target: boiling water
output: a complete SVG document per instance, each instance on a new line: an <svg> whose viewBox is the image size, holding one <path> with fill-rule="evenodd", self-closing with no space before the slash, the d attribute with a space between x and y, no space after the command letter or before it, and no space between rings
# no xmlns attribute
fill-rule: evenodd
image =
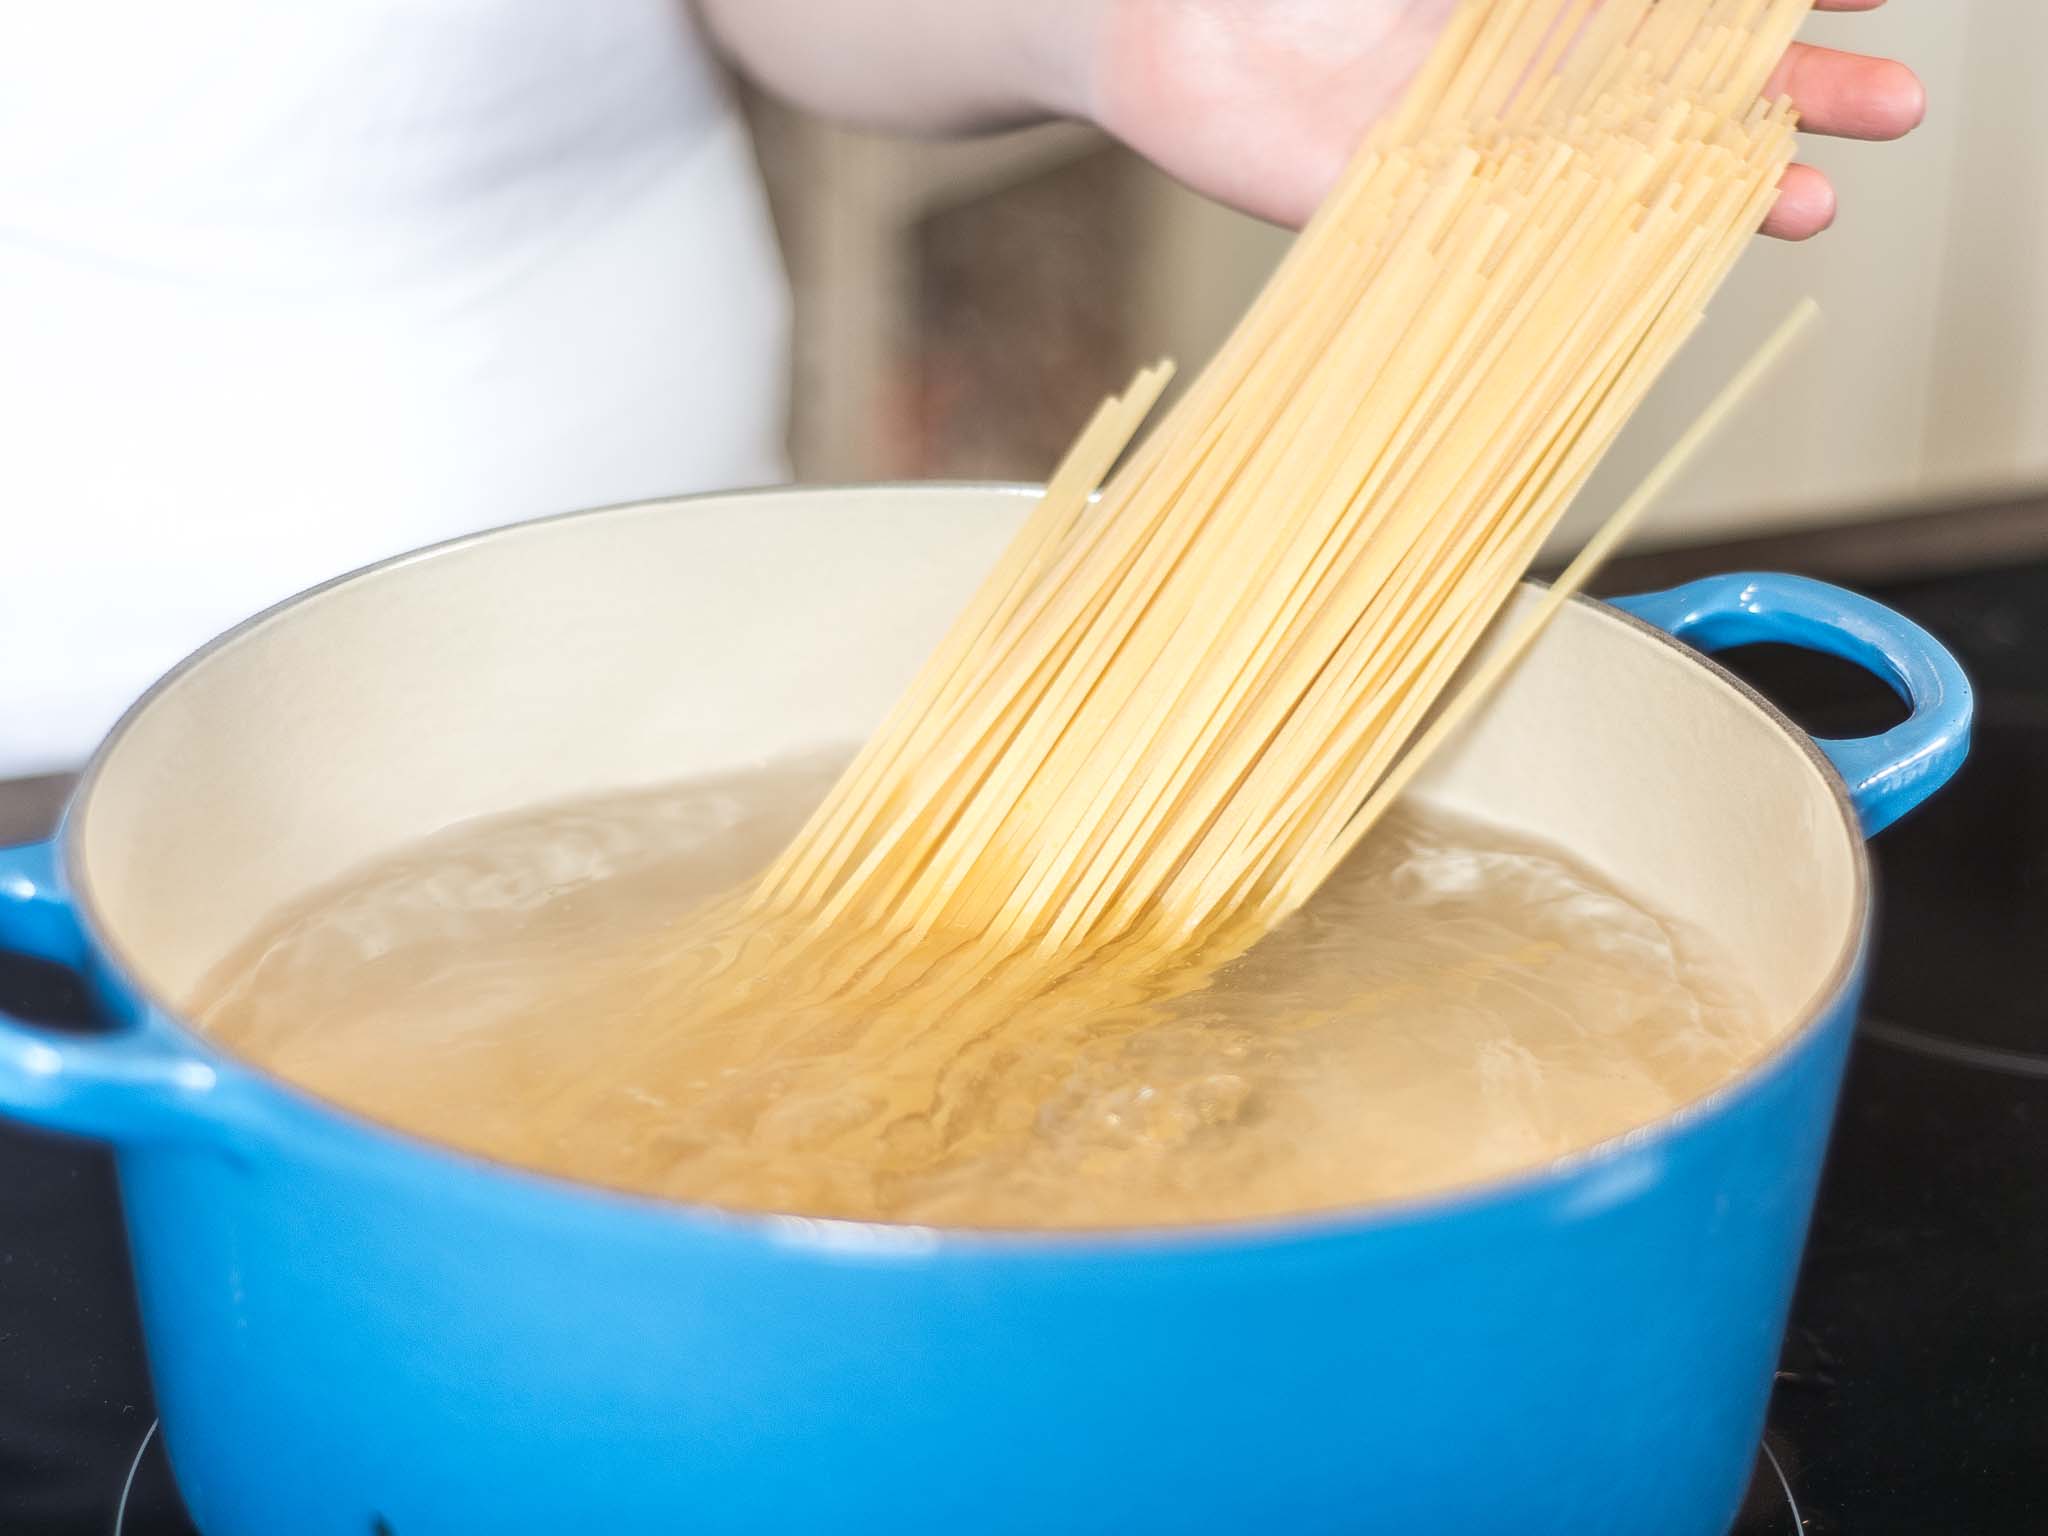
<svg viewBox="0 0 2048 1536"><path fill-rule="evenodd" d="M220 1042L313 1092L388 1124L495 1158L609 1186L736 1207L939 1224L1017 1227L1144 1225L1260 1216L1423 1194L1540 1163L1654 1119L1708 1091L1766 1051L1776 1033L1732 959L1701 934L1644 909L1553 850L1427 811L1392 816L1307 907L1247 952L1146 984L1079 971L997 1016L967 1008L850 1017L757 998L755 1014L692 1019L693 979L704 971L681 916L765 865L825 792L837 765L814 762L460 827L364 870L284 914L214 975L198 1012Z"/></svg>

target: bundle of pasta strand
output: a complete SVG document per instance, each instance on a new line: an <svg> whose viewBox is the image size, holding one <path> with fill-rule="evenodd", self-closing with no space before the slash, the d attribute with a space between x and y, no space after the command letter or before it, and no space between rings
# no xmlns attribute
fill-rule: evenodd
<svg viewBox="0 0 2048 1536"><path fill-rule="evenodd" d="M1180 992L1306 900L1370 827L1403 756L1634 409L1691 332L1770 208L1797 126L1789 103L1760 99L1810 0L1465 0L1400 110L1370 137L1218 355L1147 437L1128 447L1165 388L1167 369L1148 369L1096 414L984 586L796 840L753 887L678 929L675 1037L645 1044L647 1063L715 1037L721 1062L797 1060L865 1078L872 1112L832 1133L853 1141L935 1108L947 1077L1001 1049L1004 1021L1023 1003L1070 985ZM732 1136L745 1142L783 1079L771 1076L732 1098Z"/></svg>
<svg viewBox="0 0 2048 1536"><path fill-rule="evenodd" d="M1789 106L1757 99L1807 0L1503 0L1464 5L1400 114L1368 143L1215 362L1089 508L1085 493L1165 383L1153 369L1097 417L997 571L804 833L758 886L750 911L804 917L820 932L957 933L1057 954L1146 928L1177 944L1249 907L1282 916L1357 839L1354 812L1495 615L1623 423L1686 337L1771 205L1795 127Z"/></svg>

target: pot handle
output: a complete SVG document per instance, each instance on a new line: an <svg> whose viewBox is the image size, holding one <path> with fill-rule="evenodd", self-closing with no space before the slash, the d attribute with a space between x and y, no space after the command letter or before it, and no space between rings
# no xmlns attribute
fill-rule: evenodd
<svg viewBox="0 0 2048 1536"><path fill-rule="evenodd" d="M203 1104L220 1086L215 1067L144 1023L130 1023L107 1033L77 1035L39 1029L0 1012L0 1111L42 1128L118 1141L154 1139L168 1133L187 1135L215 1119ZM0 949L79 971L87 964L89 945L58 880L53 843L0 848Z"/></svg>
<svg viewBox="0 0 2048 1536"><path fill-rule="evenodd" d="M1611 600L1613 605L1707 654L1756 643L1775 642L1835 655L1857 663L1889 683L1913 710L1907 721L1881 735L1864 739L1815 741L1844 779L1867 836L1877 834L1927 799L1951 778L1968 755L1973 714L1972 688L1954 656L1920 626L1871 599L1816 580L1784 574L1748 573L1711 577L1662 592Z"/></svg>

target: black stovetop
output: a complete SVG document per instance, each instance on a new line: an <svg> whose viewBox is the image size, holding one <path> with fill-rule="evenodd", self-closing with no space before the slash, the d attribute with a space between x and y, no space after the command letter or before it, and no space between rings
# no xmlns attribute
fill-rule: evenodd
<svg viewBox="0 0 2048 1536"><path fill-rule="evenodd" d="M1960 655L1976 687L1980 716L1973 759L1936 801L1873 844L1880 885L1880 943L1775 1393L1766 1441L1813 1536L1964 1535L2048 1531L2048 1188L2038 1176L2048 1149L2048 603L2048 563L1865 589L1926 625ZM1840 668L1785 654L1758 655L1742 669L1816 735L1860 734L1895 708L1879 689L1846 687ZM1785 1502L1779 1488L1737 1528L1745 1536L1797 1529L1764 1507Z"/></svg>
<svg viewBox="0 0 2048 1536"><path fill-rule="evenodd" d="M1734 1536L1967 1536L2048 1529L2048 1203L2033 1168L2048 1146L2048 990L2041 985L2048 942L2048 562L1928 581L1862 584L1954 645L1976 681L1981 710L1977 753L1940 799L1876 844L1883 905L1879 953L1751 1496ZM158 1447L108 1160L100 1151L0 1130L0 1530L38 1536L108 1536L170 1536L188 1533ZM1844 665L1763 647L1728 659L1819 735L1866 734L1898 713L1887 692ZM9 1006L61 1014L77 1005L59 979L18 967L0 979Z"/></svg>

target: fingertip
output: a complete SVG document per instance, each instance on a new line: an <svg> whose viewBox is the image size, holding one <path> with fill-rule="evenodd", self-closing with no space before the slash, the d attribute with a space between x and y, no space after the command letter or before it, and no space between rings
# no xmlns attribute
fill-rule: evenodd
<svg viewBox="0 0 2048 1536"><path fill-rule="evenodd" d="M1907 66L1896 61L1885 61L1887 79L1884 89L1892 107L1892 114L1898 136L1909 134L1924 124L1928 109L1928 98L1925 86L1917 74Z"/></svg>
<svg viewBox="0 0 2048 1536"><path fill-rule="evenodd" d="M1838 209L1836 191L1826 176L1812 167L1803 164L1791 166L1781 183L1779 199L1764 222L1763 234L1792 241L1805 241L1823 232L1834 224Z"/></svg>
<svg viewBox="0 0 2048 1536"><path fill-rule="evenodd" d="M1924 120L1927 108L1926 90L1914 71L1897 61L1859 55L1796 42L1775 71L1766 95L1788 94L1795 101L1803 130L1830 136L1876 141L1894 140L1908 134Z"/></svg>

